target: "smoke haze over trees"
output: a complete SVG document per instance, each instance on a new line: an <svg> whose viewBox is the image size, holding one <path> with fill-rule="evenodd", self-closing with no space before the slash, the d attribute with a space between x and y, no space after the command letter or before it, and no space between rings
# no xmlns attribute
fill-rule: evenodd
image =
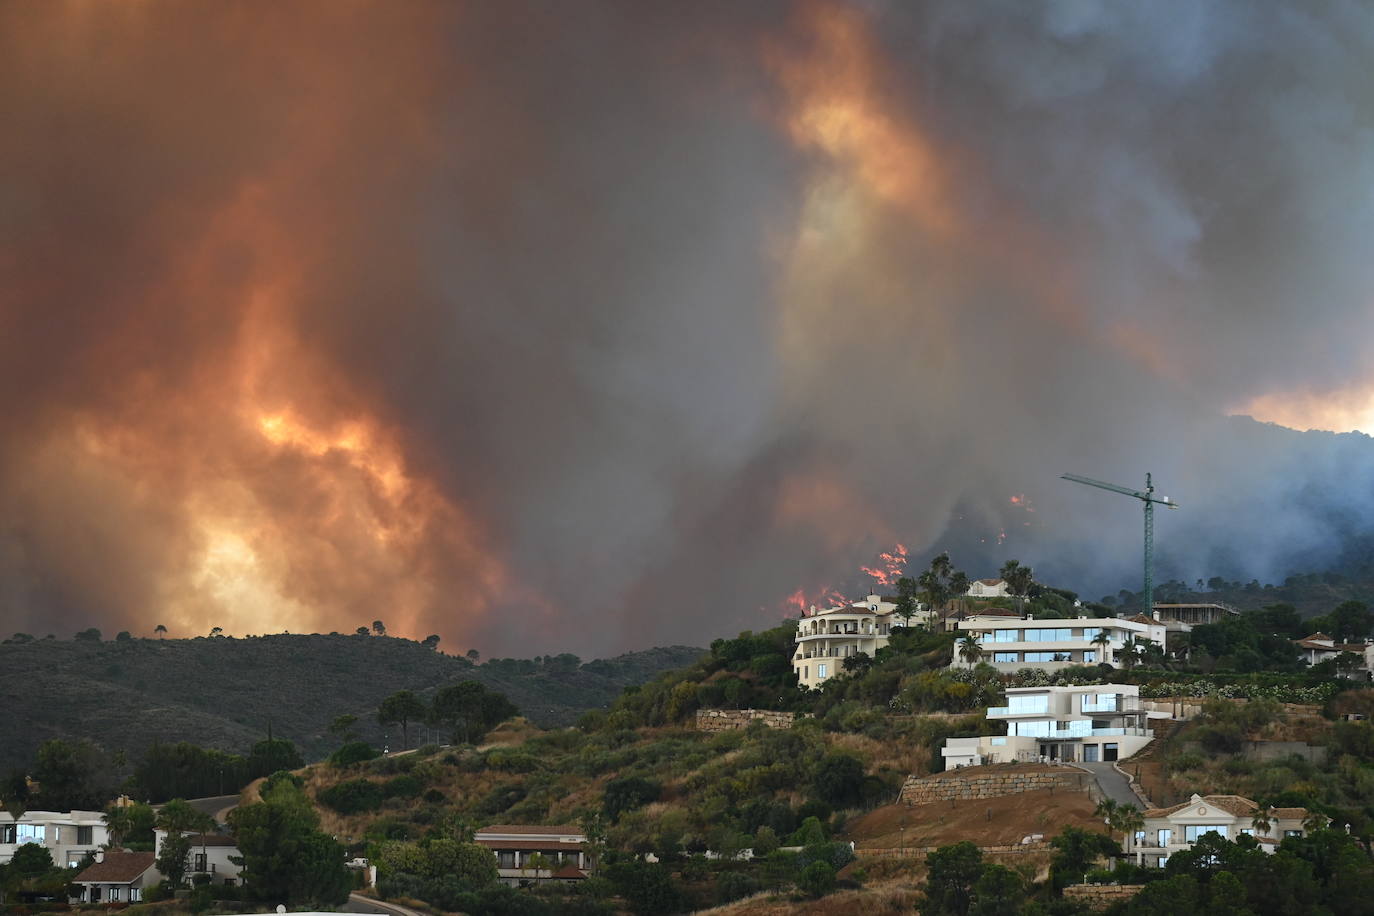
<svg viewBox="0 0 1374 916"><path fill-rule="evenodd" d="M819 593L900 540L918 568L943 549L975 579L1014 556L1044 579L1094 596L1138 583L1140 515L1132 503L1056 480L1066 470L1138 486L1147 470L1185 509L1158 520L1159 577L1275 578L1315 568L1368 526L1374 447L1362 434L1299 433L1226 415L1239 412L1302 426L1350 429L1372 400L1374 133L1367 93L1374 13L1358 5L1180 1L1143 4L940 2L937 3L577 4L10 4L0 20L0 604L4 631L205 634L352 629L380 616L391 633L506 655L696 643L775 619L789 593Z"/></svg>

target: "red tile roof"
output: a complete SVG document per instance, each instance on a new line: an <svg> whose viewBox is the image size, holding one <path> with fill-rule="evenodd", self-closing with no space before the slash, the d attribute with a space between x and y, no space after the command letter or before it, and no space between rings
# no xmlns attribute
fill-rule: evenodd
<svg viewBox="0 0 1374 916"><path fill-rule="evenodd" d="M587 874L578 868L573 863L568 863L552 873L551 877L557 879L583 879L587 878Z"/></svg>
<svg viewBox="0 0 1374 916"><path fill-rule="evenodd" d="M583 831L581 827L574 825L491 825L477 830L475 835L490 834L524 834L547 835L566 835L583 836Z"/></svg>
<svg viewBox="0 0 1374 916"><path fill-rule="evenodd" d="M155 864L155 855L150 852L112 852L104 852L103 861L94 863L72 880L77 883L108 883L121 884L134 882Z"/></svg>

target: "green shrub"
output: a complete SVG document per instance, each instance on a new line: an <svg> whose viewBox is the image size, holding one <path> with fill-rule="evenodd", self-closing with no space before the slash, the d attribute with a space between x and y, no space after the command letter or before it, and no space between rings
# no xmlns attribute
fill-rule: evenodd
<svg viewBox="0 0 1374 916"><path fill-rule="evenodd" d="M802 870L797 882L799 889L810 896L817 898L825 895L834 890L836 882L835 869L827 863L818 861L812 863Z"/></svg>
<svg viewBox="0 0 1374 916"><path fill-rule="evenodd" d="M412 775L407 774L394 777L386 783L383 790L385 797L390 798L414 798L420 795L423 790L423 784Z"/></svg>
<svg viewBox="0 0 1374 916"><path fill-rule="evenodd" d="M344 745L331 755L329 762L336 767L345 767L374 759L380 755L378 751L366 742L359 741L349 743Z"/></svg>
<svg viewBox="0 0 1374 916"><path fill-rule="evenodd" d="M746 873L740 872L723 872L717 877L716 886L716 898L718 903L725 904L755 893L759 890L759 884L755 879Z"/></svg>

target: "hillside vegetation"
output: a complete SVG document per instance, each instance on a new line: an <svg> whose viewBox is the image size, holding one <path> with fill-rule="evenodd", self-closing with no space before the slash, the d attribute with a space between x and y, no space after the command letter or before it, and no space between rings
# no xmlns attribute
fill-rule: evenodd
<svg viewBox="0 0 1374 916"><path fill-rule="evenodd" d="M401 638L352 635L282 635L249 638L13 640L0 644L0 669L6 672L0 692L0 767L22 766L31 760L39 744L50 738L87 738L132 760L153 743L187 741L207 747L244 753L268 731L295 743L307 759L321 759L338 745L326 729L338 715L356 714L358 736L381 746L384 732L375 719L379 702L390 693L405 689L424 695L459 680L474 680L505 695L532 721L544 727L569 724L587 710L608 706L624 688L694 661L704 650L685 647L658 648L583 664L571 654L528 660L494 659L478 665Z"/></svg>

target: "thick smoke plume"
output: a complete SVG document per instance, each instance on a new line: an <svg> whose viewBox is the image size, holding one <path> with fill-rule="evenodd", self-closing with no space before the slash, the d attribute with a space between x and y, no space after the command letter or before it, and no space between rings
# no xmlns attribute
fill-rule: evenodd
<svg viewBox="0 0 1374 916"><path fill-rule="evenodd" d="M1187 508L1160 521L1162 575L1280 576L1294 556L1317 562L1369 516L1371 449L1365 438L1293 433L1224 417L1248 409L1289 422L1337 423L1330 405L1370 403L1374 124L1367 84L1374 15L1357 4L949 2L892 4L11 3L0 8L0 617L11 630L65 635L84 626L177 633L348 630L381 617L394 632L497 653L594 652L710 638L774 619L796 589L813 594L902 542L916 561L952 544L969 573L986 576L1012 555L1059 583L1093 593L1136 583L1139 513L1125 501L1057 481L1065 470L1134 484L1148 471Z"/></svg>

